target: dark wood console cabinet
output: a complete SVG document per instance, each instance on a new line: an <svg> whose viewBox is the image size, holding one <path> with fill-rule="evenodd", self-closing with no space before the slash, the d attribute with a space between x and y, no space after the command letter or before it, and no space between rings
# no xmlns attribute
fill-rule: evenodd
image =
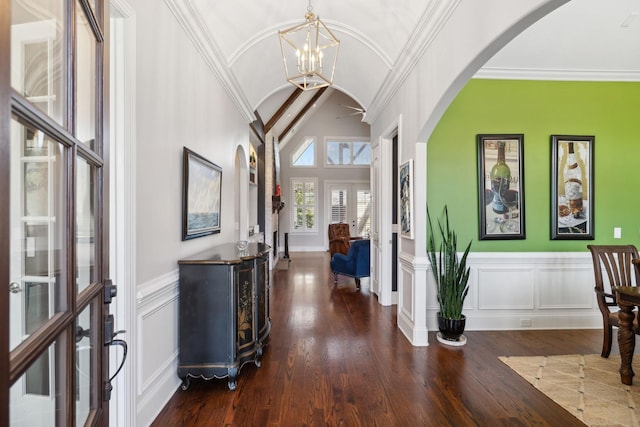
<svg viewBox="0 0 640 427"><path fill-rule="evenodd" d="M235 390L237 376L244 363L253 362L259 367L263 349L267 344L271 326L269 304L269 272L268 259L270 246L259 243L250 243L246 251L238 251L235 244L231 243L216 247L191 257L178 261L180 273L179 294L179 359L177 373L182 382L183 391L189 387L191 378L202 378L207 379L228 377L229 390Z"/></svg>

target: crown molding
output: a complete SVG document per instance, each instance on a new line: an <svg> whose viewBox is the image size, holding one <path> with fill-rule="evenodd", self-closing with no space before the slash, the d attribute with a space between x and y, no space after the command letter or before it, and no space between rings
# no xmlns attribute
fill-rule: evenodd
<svg viewBox="0 0 640 427"><path fill-rule="evenodd" d="M575 70L568 69L564 70L558 69L525 69L489 67L485 67L480 69L472 78L485 79L526 80L546 80L569 81L604 81L627 82L636 82L640 81L640 70Z"/></svg>
<svg viewBox="0 0 640 427"><path fill-rule="evenodd" d="M398 58L392 69L388 73L380 89L376 94L371 104L367 110L366 122L370 124L376 121L386 106L402 85L437 35L450 16L457 7L461 0L448 1L438 0L429 3L409 39L401 51L402 53Z"/></svg>
<svg viewBox="0 0 640 427"><path fill-rule="evenodd" d="M220 49L211 38L206 26L193 6L191 0L165 0L165 2L189 38L200 53L208 66L212 71L232 101L248 123L255 122L256 118L241 86L231 71Z"/></svg>

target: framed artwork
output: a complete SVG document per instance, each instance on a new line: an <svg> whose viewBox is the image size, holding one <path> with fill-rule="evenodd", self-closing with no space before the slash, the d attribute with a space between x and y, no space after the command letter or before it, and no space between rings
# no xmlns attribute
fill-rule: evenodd
<svg viewBox="0 0 640 427"><path fill-rule="evenodd" d="M595 140L594 136L579 136L551 135L551 156L552 160L551 175L551 240L594 240L594 192L593 169L593 148Z"/></svg>
<svg viewBox="0 0 640 427"><path fill-rule="evenodd" d="M479 218L479 240L485 240L525 239L524 192L524 157L523 150L524 138L523 134L478 134L477 139L478 163L478 196Z"/></svg>
<svg viewBox="0 0 640 427"><path fill-rule="evenodd" d="M413 213L413 160L409 159L408 161L402 164L399 169L399 183L400 213L401 236L411 239L414 238L412 225L413 219L412 217Z"/></svg>
<svg viewBox="0 0 640 427"><path fill-rule="evenodd" d="M215 164L185 147L183 151L183 233L182 240L186 240L220 232L221 202L221 183L222 169Z"/></svg>

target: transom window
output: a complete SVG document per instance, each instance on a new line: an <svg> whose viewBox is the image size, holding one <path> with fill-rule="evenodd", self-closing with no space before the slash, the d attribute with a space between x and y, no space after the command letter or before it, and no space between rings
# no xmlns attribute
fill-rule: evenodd
<svg viewBox="0 0 640 427"><path fill-rule="evenodd" d="M291 165L295 167L313 167L316 165L315 158L315 137L306 137L299 146L296 150L294 150L291 156Z"/></svg>
<svg viewBox="0 0 640 427"><path fill-rule="evenodd" d="M371 149L369 140L357 138L332 138L326 138L326 166L370 166L371 162Z"/></svg>

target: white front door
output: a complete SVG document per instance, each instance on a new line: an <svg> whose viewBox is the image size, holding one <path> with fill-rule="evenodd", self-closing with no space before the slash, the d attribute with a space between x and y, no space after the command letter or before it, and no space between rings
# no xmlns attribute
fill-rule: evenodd
<svg viewBox="0 0 640 427"><path fill-rule="evenodd" d="M350 236L369 237L371 231L370 227L371 223L371 195L369 183L356 182L336 183L329 184L327 193L328 197L326 205L328 207L326 224L339 223L348 223L350 226Z"/></svg>

